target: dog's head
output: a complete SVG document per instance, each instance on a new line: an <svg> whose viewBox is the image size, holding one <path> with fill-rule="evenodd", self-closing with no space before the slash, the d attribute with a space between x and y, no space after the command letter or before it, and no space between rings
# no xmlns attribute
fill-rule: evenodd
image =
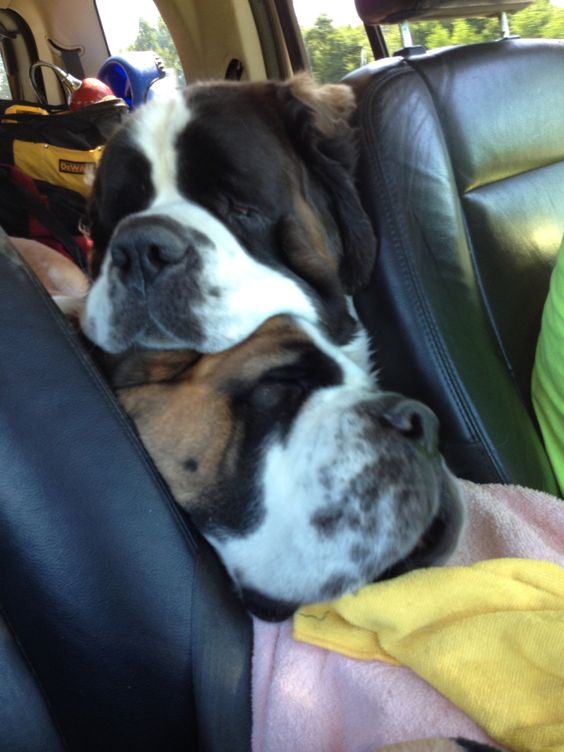
<svg viewBox="0 0 564 752"><path fill-rule="evenodd" d="M284 619L301 604L333 598L374 580L441 561L457 542L462 516L456 485L437 450L437 418L422 404L379 391L371 377L309 323L278 316L266 322L254 335L229 351L205 356L179 350L141 352L118 357L111 376L119 398L136 424L143 441L176 499L219 553L250 611L267 620Z"/></svg>
<svg viewBox="0 0 564 752"><path fill-rule="evenodd" d="M316 86L305 76L286 82L196 84L168 103L153 102L140 109L107 145L94 185L90 214L90 233L94 242L93 275L97 278L88 299L82 323L86 335L108 352L121 352L133 344L154 348L192 348L202 352L216 352L240 342L269 317L281 313L294 314L323 327L336 342L345 343L354 329L344 297L368 280L374 262L375 242L368 219L360 205L353 181L355 151L348 120L354 105L352 92L344 85Z"/></svg>

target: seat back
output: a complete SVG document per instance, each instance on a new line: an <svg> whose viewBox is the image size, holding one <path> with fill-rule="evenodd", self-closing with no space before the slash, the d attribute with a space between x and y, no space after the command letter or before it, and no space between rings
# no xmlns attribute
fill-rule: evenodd
<svg viewBox="0 0 564 752"><path fill-rule="evenodd" d="M495 42L471 45L378 62L351 75L347 81L357 90L361 156L359 180L362 198L380 239L380 255L371 284L357 297L357 307L373 338L382 384L429 403L442 421L441 448L455 473L478 482L512 482L557 493L557 486L538 432L531 404L529 386L541 314L564 225L564 42L505 39Z"/></svg>
<svg viewBox="0 0 564 752"><path fill-rule="evenodd" d="M251 721L250 690L251 624L214 553L179 512L146 455L130 425L92 363L86 350L2 234L0 241L0 466L0 606L6 627L0 622L0 710L1 748L42 752L62 748L81 752L179 750L247 750L250 746Z"/></svg>

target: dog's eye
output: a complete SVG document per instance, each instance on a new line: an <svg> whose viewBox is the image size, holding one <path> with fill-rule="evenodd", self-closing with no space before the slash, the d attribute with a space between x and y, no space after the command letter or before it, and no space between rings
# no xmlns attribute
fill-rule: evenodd
<svg viewBox="0 0 564 752"><path fill-rule="evenodd" d="M262 381L268 383L280 383L288 386L297 385L302 385L305 389L311 380L311 375L305 367L298 363L294 364L279 366L271 369L264 374Z"/></svg>
<svg viewBox="0 0 564 752"><path fill-rule="evenodd" d="M261 215L259 211L254 207L239 199L229 195L225 196L225 207L229 220L236 222L246 222L260 219Z"/></svg>
<svg viewBox="0 0 564 752"><path fill-rule="evenodd" d="M302 368L289 366L274 368L267 372L253 390L253 402L264 407L285 404L289 406L302 401L308 396L312 389L312 385L308 376Z"/></svg>
<svg viewBox="0 0 564 752"><path fill-rule="evenodd" d="M302 403L308 395L309 391L305 384L299 381L268 379L264 379L253 389L252 396L252 403L262 410L279 409L289 409Z"/></svg>
<svg viewBox="0 0 564 752"><path fill-rule="evenodd" d="M250 208L241 204L231 202L230 207L230 211L231 213L241 217L247 217L251 212Z"/></svg>

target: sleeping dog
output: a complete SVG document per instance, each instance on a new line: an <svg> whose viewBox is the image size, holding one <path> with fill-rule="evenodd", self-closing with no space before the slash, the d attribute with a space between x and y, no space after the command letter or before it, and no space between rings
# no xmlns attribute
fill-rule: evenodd
<svg viewBox="0 0 564 752"><path fill-rule="evenodd" d="M174 496L220 555L248 610L265 620L283 620L302 604L334 598L374 580L443 561L457 543L462 516L456 482L446 468L437 448L437 419L421 404L377 389L374 379L308 321L283 316L270 319L248 339L223 353L201 356L192 351L168 350L140 351L114 358L111 379L121 402L136 424L139 434Z"/></svg>
<svg viewBox="0 0 564 752"><path fill-rule="evenodd" d="M354 151L349 122L354 99L347 86L315 86L303 76L288 82L197 84L169 103L147 104L108 143L94 185L90 216L95 280L82 315L82 330L100 347L115 356L112 379L119 396L174 495L221 556L249 610L265 619L283 619L302 603L336 597L373 579L442 560L456 541L462 518L455 484L438 453L436 419L424 405L379 391L371 372L367 335L355 317L349 296L370 278L376 243L353 184Z"/></svg>
<svg viewBox="0 0 564 752"><path fill-rule="evenodd" d="M107 146L94 184L89 227L95 248L92 268L96 278L82 321L84 332L105 351L120 352L135 344L150 348L191 348L204 353L221 351L245 339L270 316L282 313L295 314L326 331L338 345L353 340L356 328L345 298L368 280L374 263L375 241L368 218L362 209L353 183L354 147L348 120L354 105L352 91L343 85L316 86L305 76L282 83L221 83L193 86L167 104L153 102L141 109Z"/></svg>
<svg viewBox="0 0 564 752"><path fill-rule="evenodd" d="M135 350L115 356L101 357L119 400L133 419L146 446L179 504L187 511L223 559L248 609L263 619L280 620L303 603L334 597L371 581L444 560L455 545L460 531L461 509L456 484L437 452L437 421L424 405L378 390L374 377L351 359L312 324L289 317L273 317L240 345L218 354L202 356L187 350ZM64 311L70 316L87 289L87 279L70 261L46 246L16 239L17 248L56 300L65 293Z"/></svg>

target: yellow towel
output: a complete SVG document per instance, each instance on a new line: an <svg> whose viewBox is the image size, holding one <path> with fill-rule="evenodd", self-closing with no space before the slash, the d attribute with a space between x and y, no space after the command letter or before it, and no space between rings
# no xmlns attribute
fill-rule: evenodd
<svg viewBox="0 0 564 752"><path fill-rule="evenodd" d="M376 659L408 666L463 710L505 747L518 751L551 752L564 751L564 568L546 561L506 558L482 562L466 567L431 568L412 572L390 581L370 585L337 601L302 608L294 617L294 638L362 660Z"/></svg>

